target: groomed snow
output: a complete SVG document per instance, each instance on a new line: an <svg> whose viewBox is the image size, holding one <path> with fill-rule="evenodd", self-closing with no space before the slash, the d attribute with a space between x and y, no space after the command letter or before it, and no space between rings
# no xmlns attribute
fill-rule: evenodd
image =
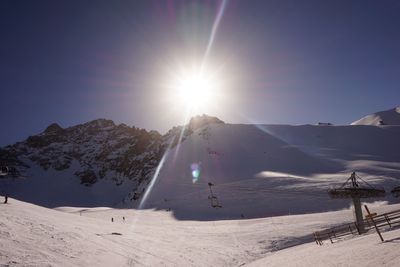
<svg viewBox="0 0 400 267"><path fill-rule="evenodd" d="M253 267L260 266L276 267L283 266L368 266L372 267L383 266L399 266L400 258L400 229L388 232L384 232L383 235L385 242L381 242L377 234L371 234L344 241L340 241L334 244L326 243L327 245L318 247L314 244L305 244L279 251L264 258L251 263L245 266Z"/></svg>
<svg viewBox="0 0 400 267"><path fill-rule="evenodd" d="M195 221L177 221L169 212L146 210L121 210L106 208L84 208L62 207L55 210L41 207L9 198L9 204L0 204L0 266L240 266L246 264L257 266L308 266L312 265L327 266L396 266L400 255L398 247L400 231L385 232L384 236L388 241L382 244L376 235L372 234L336 243L332 245L317 246L311 239L312 232L329 226L354 219L350 209L325 213L253 219L203 222ZM400 205L386 205L369 206L371 210L377 213L400 208ZM305 242L310 242L303 245L292 247ZM292 248L276 251L286 247Z"/></svg>

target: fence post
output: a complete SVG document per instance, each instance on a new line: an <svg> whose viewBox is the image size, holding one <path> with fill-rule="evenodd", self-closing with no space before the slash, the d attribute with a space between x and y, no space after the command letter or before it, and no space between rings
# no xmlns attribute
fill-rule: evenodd
<svg viewBox="0 0 400 267"><path fill-rule="evenodd" d="M318 243L316 244L323 245L323 242L321 238L320 237L318 232L315 232L316 239Z"/></svg>
<svg viewBox="0 0 400 267"><path fill-rule="evenodd" d="M349 224L349 229L352 234L354 234L351 227L351 224Z"/></svg>
<svg viewBox="0 0 400 267"><path fill-rule="evenodd" d="M330 233L328 232L327 234L332 244L333 244L333 243Z"/></svg>
<svg viewBox="0 0 400 267"><path fill-rule="evenodd" d="M392 227L392 225L391 225L389 217L386 215L384 216L387 222L390 227L391 229Z"/></svg>
<svg viewBox="0 0 400 267"><path fill-rule="evenodd" d="M315 241L318 246L319 242L319 241L317 237L316 232L313 233Z"/></svg>
<svg viewBox="0 0 400 267"><path fill-rule="evenodd" d="M361 235L361 233L359 228L356 222L354 222L354 224L356 228L359 235Z"/></svg>
<svg viewBox="0 0 400 267"><path fill-rule="evenodd" d="M365 208L369 216L369 217L373 223L378 234L382 242L384 242L384 240L374 220L367 206L368 205L364 205Z"/></svg>

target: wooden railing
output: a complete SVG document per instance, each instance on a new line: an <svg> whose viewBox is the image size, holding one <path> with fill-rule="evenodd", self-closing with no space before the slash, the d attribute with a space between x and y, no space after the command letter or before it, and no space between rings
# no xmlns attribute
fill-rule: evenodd
<svg viewBox="0 0 400 267"><path fill-rule="evenodd" d="M350 223L342 224L325 230L319 231L313 233L316 244L323 245L323 240L330 240L331 244L336 240L348 236L358 235L362 234L358 226L354 221ZM399 227L400 225L400 210L396 210L389 212L375 215L363 221L366 232L375 229L372 220L375 222L376 226L380 229L385 229Z"/></svg>

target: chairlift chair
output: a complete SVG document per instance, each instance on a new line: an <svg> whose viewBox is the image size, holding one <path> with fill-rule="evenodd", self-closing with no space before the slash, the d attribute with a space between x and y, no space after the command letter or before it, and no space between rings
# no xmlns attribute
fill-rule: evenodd
<svg viewBox="0 0 400 267"><path fill-rule="evenodd" d="M222 208L222 206L220 205L216 196L209 196L208 198L211 202L211 207L216 208Z"/></svg>
<svg viewBox="0 0 400 267"><path fill-rule="evenodd" d="M219 203L218 198L215 196L214 195L212 191L212 188L211 188L214 184L213 185L210 181L208 184L210 191L210 196L208 196L208 198L211 202L211 207L216 208L222 208L222 207Z"/></svg>

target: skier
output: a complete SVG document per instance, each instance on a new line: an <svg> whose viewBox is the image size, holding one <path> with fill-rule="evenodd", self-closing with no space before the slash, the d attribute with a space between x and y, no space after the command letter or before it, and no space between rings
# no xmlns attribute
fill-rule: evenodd
<svg viewBox="0 0 400 267"><path fill-rule="evenodd" d="M112 216L111 220L113 223L114 220Z"/></svg>
<svg viewBox="0 0 400 267"><path fill-rule="evenodd" d="M8 200L8 193L7 195L6 193L5 198L4 204L7 204Z"/></svg>
<svg viewBox="0 0 400 267"><path fill-rule="evenodd" d="M123 222L125 222L125 217L123 217Z"/></svg>

